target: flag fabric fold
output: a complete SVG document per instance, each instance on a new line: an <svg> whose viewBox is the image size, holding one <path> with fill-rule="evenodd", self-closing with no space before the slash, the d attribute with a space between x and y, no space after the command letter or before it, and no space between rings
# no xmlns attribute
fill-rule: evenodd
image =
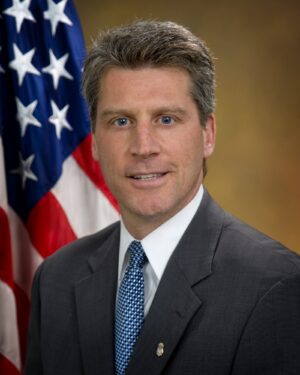
<svg viewBox="0 0 300 375"><path fill-rule="evenodd" d="M0 374L21 374L26 352L26 337L29 312L31 283L34 272L43 259L67 243L79 237L95 232L119 218L116 201L106 187L98 165L91 155L91 135L86 106L80 91L80 83L85 51L83 38L79 20L71 0L2 0L0 7Z"/></svg>

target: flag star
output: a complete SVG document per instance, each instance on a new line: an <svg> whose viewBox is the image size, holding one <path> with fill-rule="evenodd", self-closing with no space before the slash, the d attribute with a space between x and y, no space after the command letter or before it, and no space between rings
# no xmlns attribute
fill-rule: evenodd
<svg viewBox="0 0 300 375"><path fill-rule="evenodd" d="M33 113L38 103L38 100L35 100L27 106L24 106L22 102L16 97L17 111L17 119L21 126L21 133L22 137L24 136L28 125L32 125L37 127L41 127L41 123L33 116Z"/></svg>
<svg viewBox="0 0 300 375"><path fill-rule="evenodd" d="M5 71L1 65L0 66L0 73L5 73ZM0 53L2 49L2 48L0 45Z"/></svg>
<svg viewBox="0 0 300 375"><path fill-rule="evenodd" d="M32 0L25 0L21 2L21 0L13 0L13 5L2 12L5 14L15 17L16 21L17 31L19 34L24 19L30 20L31 21L36 22L36 21L31 12L29 8L31 1Z"/></svg>
<svg viewBox="0 0 300 375"><path fill-rule="evenodd" d="M72 131L73 129L66 119L68 108L69 110L69 105L67 105L63 108L61 110L57 107L56 103L52 100L51 99L52 114L49 118L49 122L51 122L55 127L56 135L59 140L61 137L61 133L64 127L65 128L69 130Z"/></svg>
<svg viewBox="0 0 300 375"><path fill-rule="evenodd" d="M20 166L16 169L12 170L11 173L20 175L22 179L22 188L25 189L27 179L33 180L34 181L38 181L38 179L36 175L32 172L31 167L32 164L35 157L34 153L26 159L23 159L21 153L19 153L20 162Z"/></svg>
<svg viewBox="0 0 300 375"><path fill-rule="evenodd" d="M67 52L65 55L58 59L56 58L51 49L49 51L50 61L50 65L42 69L43 74L44 73L52 74L53 84L56 90L57 89L60 77L64 77L68 79L73 80L73 78L71 74L65 69L65 65L68 59L69 55Z"/></svg>
<svg viewBox="0 0 300 375"><path fill-rule="evenodd" d="M21 85L26 74L26 73L30 73L38 75L40 75L40 72L32 65L31 61L35 52L35 47L31 50L24 54L20 51L16 44L13 44L13 47L15 59L10 62L9 65L12 69L16 70L18 75L19 86L22 86Z"/></svg>
<svg viewBox="0 0 300 375"><path fill-rule="evenodd" d="M66 24L72 26L73 24L69 18L65 15L64 11L67 1L68 0L63 0L56 4L55 2L51 0L47 0L48 4L48 10L44 12L44 17L45 19L50 21L51 23L51 28L52 34L53 36L56 32L57 27L59 22L65 23Z"/></svg>

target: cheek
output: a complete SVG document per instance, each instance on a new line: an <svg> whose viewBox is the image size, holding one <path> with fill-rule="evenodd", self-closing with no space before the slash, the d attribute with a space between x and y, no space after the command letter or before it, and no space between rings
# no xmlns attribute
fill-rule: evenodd
<svg viewBox="0 0 300 375"><path fill-rule="evenodd" d="M114 189L112 185L115 185L119 183L120 177L123 173L124 157L122 157L122 152L116 144L111 144L107 142L99 142L98 145L98 161L104 178L106 182L110 189Z"/></svg>
<svg viewBox="0 0 300 375"><path fill-rule="evenodd" d="M115 170L115 166L117 163L116 158L113 154L112 151L103 147L99 153L98 151L99 159L98 157L99 162L102 172L106 174L107 175L109 175L109 172L113 172Z"/></svg>
<svg viewBox="0 0 300 375"><path fill-rule="evenodd" d="M203 149L203 140L200 134L198 133L195 134L188 137L185 137L185 139L181 139L181 151L181 160L185 161L188 166L192 165L193 166L197 167L197 166L202 164L204 150Z"/></svg>

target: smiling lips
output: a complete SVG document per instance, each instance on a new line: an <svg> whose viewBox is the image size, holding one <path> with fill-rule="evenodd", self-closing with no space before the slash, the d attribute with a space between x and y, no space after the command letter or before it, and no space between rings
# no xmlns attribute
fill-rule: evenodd
<svg viewBox="0 0 300 375"><path fill-rule="evenodd" d="M153 173L149 174L144 174L132 175L128 177L135 179L136 180L152 180L157 179L167 174L165 173Z"/></svg>

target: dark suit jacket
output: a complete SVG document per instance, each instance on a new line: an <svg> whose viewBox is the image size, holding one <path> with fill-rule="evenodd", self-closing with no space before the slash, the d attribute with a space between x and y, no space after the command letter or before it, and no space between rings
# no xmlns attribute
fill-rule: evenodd
<svg viewBox="0 0 300 375"><path fill-rule="evenodd" d="M146 319L127 371L127 375L178 375L227 375L255 375L300 374L300 257L226 213L205 193L201 205L169 261ZM113 332L120 224L116 223L96 234L79 240L59 251L45 261L37 272L33 286L32 305L26 375L46 374L51 375L112 375L114 370L113 350L114 344ZM159 342L164 343L164 354L160 356L155 355Z"/></svg>

